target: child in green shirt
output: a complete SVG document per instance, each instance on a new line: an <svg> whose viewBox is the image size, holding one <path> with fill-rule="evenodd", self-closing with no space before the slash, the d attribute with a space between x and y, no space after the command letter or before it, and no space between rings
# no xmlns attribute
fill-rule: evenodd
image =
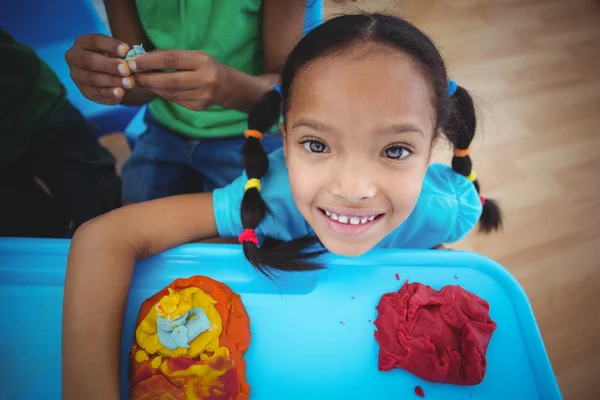
<svg viewBox="0 0 600 400"><path fill-rule="evenodd" d="M226 185L239 176L243 170L240 154L248 111L253 104L278 81L277 74L286 56L302 35L303 27L317 25L320 19L305 21L307 0L246 0L228 1L184 0L164 2L160 0L118 1L106 0L106 7L113 38L100 35L85 35L79 38L67 55L72 77L86 98L105 104L149 104L145 119L147 130L141 135L123 169L123 201L138 202L176 194L209 190ZM142 44L149 54L138 55L127 63L123 59L131 45ZM282 146L280 134L271 134L263 143L268 152ZM308 0L309 7L322 7L322 0Z"/></svg>

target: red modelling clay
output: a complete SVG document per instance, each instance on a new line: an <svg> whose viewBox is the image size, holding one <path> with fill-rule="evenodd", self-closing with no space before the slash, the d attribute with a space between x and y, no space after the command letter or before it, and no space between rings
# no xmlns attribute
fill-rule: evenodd
<svg viewBox="0 0 600 400"><path fill-rule="evenodd" d="M420 397L424 398L425 396L423 389L419 386L416 386L414 390L415 394Z"/></svg>
<svg viewBox="0 0 600 400"><path fill-rule="evenodd" d="M477 296L457 286L445 286L440 292L426 285L406 282L398 292L384 294L377 308L378 314L375 324L376 328L375 337L380 346L378 368L384 372L395 368L402 368L425 380L460 385L477 385L483 380L486 369L486 350L497 324L489 318L489 304Z"/></svg>
<svg viewBox="0 0 600 400"><path fill-rule="evenodd" d="M399 282L400 278L400 277L398 273L395 274L396 280L398 280Z"/></svg>

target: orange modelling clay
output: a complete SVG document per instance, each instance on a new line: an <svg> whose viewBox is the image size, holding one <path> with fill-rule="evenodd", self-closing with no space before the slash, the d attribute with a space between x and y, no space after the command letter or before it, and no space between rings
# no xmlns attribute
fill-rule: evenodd
<svg viewBox="0 0 600 400"><path fill-rule="evenodd" d="M172 400L248 400L250 388L246 380L244 355L250 342L249 318L239 296L224 284L203 276L195 276L187 279L178 279L143 303L136 323L135 340L130 352L129 380L131 385L130 396L131 400L167 399Z"/></svg>

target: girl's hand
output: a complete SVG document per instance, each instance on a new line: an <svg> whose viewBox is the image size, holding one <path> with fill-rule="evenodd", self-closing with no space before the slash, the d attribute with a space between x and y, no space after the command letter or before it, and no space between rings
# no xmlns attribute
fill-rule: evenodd
<svg viewBox="0 0 600 400"><path fill-rule="evenodd" d="M119 104L122 100L126 89L132 88L136 82L130 77L130 70L127 64L123 59L129 50L129 46L121 41L102 34L86 34L78 37L72 47L66 52L65 57L70 70L71 77L84 96L95 102L110 105Z"/></svg>
<svg viewBox="0 0 600 400"><path fill-rule="evenodd" d="M136 56L128 62L138 84L151 92L172 102L187 108L199 111L216 104L222 104L224 89L226 68L212 57L202 51L182 50L156 50L147 54ZM159 72L166 69L172 69L176 72Z"/></svg>

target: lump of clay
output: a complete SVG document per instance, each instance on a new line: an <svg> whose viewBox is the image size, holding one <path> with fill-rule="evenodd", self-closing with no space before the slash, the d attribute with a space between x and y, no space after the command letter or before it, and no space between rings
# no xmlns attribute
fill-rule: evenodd
<svg viewBox="0 0 600 400"><path fill-rule="evenodd" d="M198 307L192 308L192 299L189 290L187 299L180 294L169 288L169 294L163 297L156 306L157 316L156 320L158 339L161 344L169 350L175 350L179 347L189 349L189 343L203 332L209 330L211 323L204 309Z"/></svg>
<svg viewBox="0 0 600 400"><path fill-rule="evenodd" d="M125 58L125 61L129 61L132 58L137 55L146 54L146 52L142 44L138 45L133 45L133 47L127 54Z"/></svg>
<svg viewBox="0 0 600 400"><path fill-rule="evenodd" d="M130 354L130 399L135 400L168 399L185 400L217 399L247 400L250 389L246 380L244 354L248 347L250 339L249 319L239 296L224 284L205 277L198 276L185 279L179 279L147 300L142 305L136 325L135 341Z"/></svg>
<svg viewBox="0 0 600 400"><path fill-rule="evenodd" d="M380 346L379 359L379 369L385 371L395 368L402 368L428 381L463 385L476 385L483 381L486 369L486 351L496 324L490 319L488 303L475 295L457 286L445 286L440 292L426 285L406 282L398 292L383 294L378 307L378 316L375 322L375 337Z"/></svg>

